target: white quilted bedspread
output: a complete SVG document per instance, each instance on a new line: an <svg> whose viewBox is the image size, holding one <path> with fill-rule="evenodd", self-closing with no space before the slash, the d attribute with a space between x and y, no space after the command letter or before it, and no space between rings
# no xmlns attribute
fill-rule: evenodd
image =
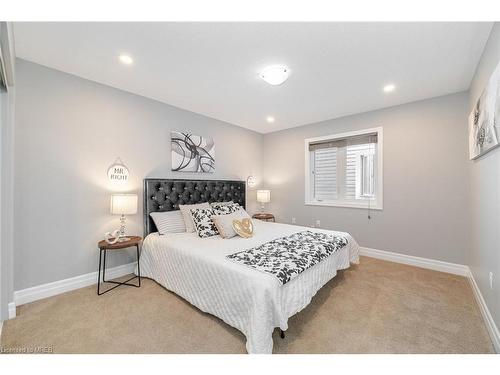
<svg viewBox="0 0 500 375"><path fill-rule="evenodd" d="M247 339L246 346L248 353L272 353L273 344L272 333L276 326L286 331L288 318L305 308L319 289L336 275L337 270L346 269L352 263L359 263L359 247L355 240L347 233L330 231L254 220L254 237L247 239L239 237L224 240L219 236L200 239L196 233L174 233L160 236L156 233L148 235L144 241L140 260L141 276L150 278L182 297L201 310L214 315L244 333ZM254 247L274 239L305 230L316 231L347 236L349 244L302 273L284 286L272 275L230 261L224 256Z"/></svg>

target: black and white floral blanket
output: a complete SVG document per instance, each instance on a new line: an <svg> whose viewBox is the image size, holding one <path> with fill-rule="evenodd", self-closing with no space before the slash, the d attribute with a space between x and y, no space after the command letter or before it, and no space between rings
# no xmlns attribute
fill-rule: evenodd
<svg viewBox="0 0 500 375"><path fill-rule="evenodd" d="M249 266L261 271L274 275L283 285L301 273L348 244L347 238L330 234L320 233L309 231L303 231L284 237L276 239L253 248L232 254L227 256L227 258L238 263Z"/></svg>

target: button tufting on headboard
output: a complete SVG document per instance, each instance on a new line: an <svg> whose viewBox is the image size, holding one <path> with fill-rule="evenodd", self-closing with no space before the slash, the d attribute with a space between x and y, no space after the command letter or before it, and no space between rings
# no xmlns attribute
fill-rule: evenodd
<svg viewBox="0 0 500 375"><path fill-rule="evenodd" d="M178 210L180 205L187 204L193 204L207 202L216 202L233 201L245 207L245 195L246 181L208 180L161 179L144 179L144 202L143 206L144 216L144 236L150 233L157 231L156 227L149 213L156 212Z"/></svg>

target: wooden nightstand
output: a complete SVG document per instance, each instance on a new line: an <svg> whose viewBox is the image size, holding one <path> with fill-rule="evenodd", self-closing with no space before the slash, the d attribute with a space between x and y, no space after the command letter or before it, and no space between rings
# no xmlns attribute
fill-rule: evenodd
<svg viewBox="0 0 500 375"><path fill-rule="evenodd" d="M273 214L269 213L257 213L252 216L252 218L264 221L268 221L271 220L274 222L275 222L275 218Z"/></svg>
<svg viewBox="0 0 500 375"><path fill-rule="evenodd" d="M121 242L117 242L113 244L109 244L104 240L99 241L98 245L99 251L99 263L97 293L99 295L106 293L122 285L126 285L130 286L139 287L141 286L141 282L139 260L140 255L139 252L139 246L143 238L139 236L129 236L129 240ZM118 250L136 246L137 252L137 259L138 275L131 278L123 282L109 281L105 281L106 261L106 255L108 250ZM118 284L113 287L104 291L105 292L100 292L101 278L101 261L103 251L104 253L103 268L103 272L102 283L109 283ZM138 285L130 284L129 282L137 277L138 279Z"/></svg>

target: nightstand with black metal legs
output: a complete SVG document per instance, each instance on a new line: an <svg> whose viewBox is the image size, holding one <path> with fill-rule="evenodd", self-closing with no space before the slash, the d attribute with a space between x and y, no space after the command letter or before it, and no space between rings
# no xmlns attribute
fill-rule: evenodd
<svg viewBox="0 0 500 375"><path fill-rule="evenodd" d="M99 251L99 268L98 273L97 294L101 295L110 291L122 285L132 286L137 288L141 286L140 266L139 263L140 251L139 246L143 238L139 236L131 236L125 241L117 242L113 244L110 244L104 240L103 240L98 243ZM137 265L138 269L137 275L123 282L119 282L110 280L105 280L106 262L106 256L108 250L118 250L136 246L137 261ZM103 270L102 283L107 283L118 284L108 289L103 292L100 291L101 281L101 260L103 264ZM138 284L136 285L128 282L138 277Z"/></svg>

